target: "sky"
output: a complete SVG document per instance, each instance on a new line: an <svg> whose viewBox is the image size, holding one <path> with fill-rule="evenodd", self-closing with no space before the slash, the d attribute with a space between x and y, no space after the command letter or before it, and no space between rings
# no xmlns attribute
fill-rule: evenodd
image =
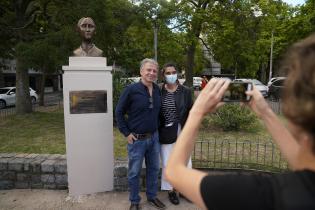
<svg viewBox="0 0 315 210"><path fill-rule="evenodd" d="M298 5L299 3L301 5L305 3L305 0L283 0L283 2L285 2L294 6Z"/></svg>

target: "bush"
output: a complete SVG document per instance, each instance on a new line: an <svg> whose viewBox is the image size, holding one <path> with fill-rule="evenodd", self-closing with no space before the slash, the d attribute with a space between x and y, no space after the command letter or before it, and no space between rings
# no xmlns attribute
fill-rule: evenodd
<svg viewBox="0 0 315 210"><path fill-rule="evenodd" d="M243 128L247 128L257 123L257 117L248 108L244 107L242 107L238 104L226 104L218 110L217 111L217 112L213 114L212 118L212 122L217 126L221 127L224 131L238 131Z"/></svg>

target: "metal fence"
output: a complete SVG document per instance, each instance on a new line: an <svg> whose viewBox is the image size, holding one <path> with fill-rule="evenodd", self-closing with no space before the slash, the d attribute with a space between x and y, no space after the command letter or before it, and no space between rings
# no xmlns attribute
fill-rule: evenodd
<svg viewBox="0 0 315 210"><path fill-rule="evenodd" d="M250 169L268 171L279 171L288 170L288 164L281 156L280 152L276 145L271 141L261 140L248 140L244 141L240 140L212 139L205 139L203 136L202 141L196 142L192 157L194 167L199 168L229 169ZM281 101L271 101L267 99L268 104L275 113L282 114L282 105Z"/></svg>
<svg viewBox="0 0 315 210"><path fill-rule="evenodd" d="M287 162L282 158L279 150L276 145L271 142L253 141L247 141L211 139L212 140L200 141L196 142L192 156L193 165L197 168L230 169L250 169L268 171L273 171L271 172L287 170L288 166Z"/></svg>
<svg viewBox="0 0 315 210"><path fill-rule="evenodd" d="M14 115L16 112L15 107L6 107L8 108L0 109L0 119L3 118Z"/></svg>
<svg viewBox="0 0 315 210"><path fill-rule="evenodd" d="M267 100L268 103L271 108L274 112L278 114L282 114L282 104L281 100L279 101L275 101Z"/></svg>

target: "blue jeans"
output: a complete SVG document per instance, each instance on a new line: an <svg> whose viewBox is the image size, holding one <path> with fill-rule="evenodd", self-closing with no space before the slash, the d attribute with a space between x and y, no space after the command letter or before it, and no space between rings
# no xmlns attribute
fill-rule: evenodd
<svg viewBox="0 0 315 210"><path fill-rule="evenodd" d="M127 148L128 148L129 167L128 176L129 189L130 191L129 200L134 204L140 203L141 197L139 196L139 192L140 188L139 183L140 175L142 167L143 160L145 157L146 171L146 195L148 200L156 198L158 187L158 176L160 168L159 159L160 144L159 141L158 133L156 130L150 139L138 140L132 144L128 144Z"/></svg>

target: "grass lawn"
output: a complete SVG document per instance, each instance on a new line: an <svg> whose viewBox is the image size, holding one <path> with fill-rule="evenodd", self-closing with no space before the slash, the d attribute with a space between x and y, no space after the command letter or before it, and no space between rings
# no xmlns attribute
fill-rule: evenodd
<svg viewBox="0 0 315 210"><path fill-rule="evenodd" d="M20 116L16 115L9 116L5 118L0 119L0 153L17 153L62 154L66 153L65 139L64 120L63 110L61 109L47 112L33 112L33 113ZM123 135L119 132L117 128L114 128L114 139L115 137L114 149L115 157L126 157L126 141Z"/></svg>
<svg viewBox="0 0 315 210"><path fill-rule="evenodd" d="M46 112L36 112L21 116L13 115L6 118L2 118L0 121L0 153L38 153L61 154L65 154L66 151L65 146L65 136L63 110L57 110ZM238 132L223 131L216 127L211 126L211 120L207 119L203 124L200 132L199 133L198 140L207 141L215 139L238 140L248 140L252 141L257 140L269 142L271 138L264 128L264 126L259 122L255 125L244 129ZM123 135L119 132L117 128L114 128L114 150L115 158L126 158L126 140Z"/></svg>
<svg viewBox="0 0 315 210"><path fill-rule="evenodd" d="M36 112L29 114L19 116L17 115L7 116L9 117L0 120L0 153L40 153L61 154L65 154L65 136L64 125L63 110L57 110L59 111L45 112Z"/></svg>

